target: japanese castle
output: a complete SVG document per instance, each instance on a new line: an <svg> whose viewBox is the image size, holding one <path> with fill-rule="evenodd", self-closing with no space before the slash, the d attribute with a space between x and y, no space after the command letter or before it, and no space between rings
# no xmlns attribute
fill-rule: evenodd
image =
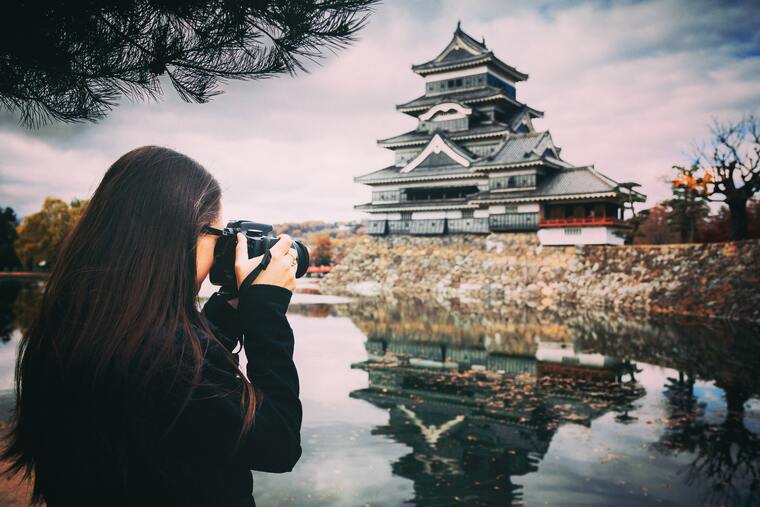
<svg viewBox="0 0 760 507"><path fill-rule="evenodd" d="M498 59L487 46L466 34L458 24L452 39L443 51L431 61L412 66L412 70L425 79L425 94L411 101L396 106L397 110L418 118L418 127L413 131L378 141L379 145L395 152L395 165L353 178L357 182L372 186L372 201L354 207L369 214L366 233L374 235L397 234L431 235L525 231L536 231L542 245L621 244L626 226L622 219L625 206L645 201L645 196L633 190L634 183L617 183L590 166L574 166L561 158L561 149L554 145L550 132L534 130L533 121L544 114L516 99L516 84L529 76Z"/></svg>

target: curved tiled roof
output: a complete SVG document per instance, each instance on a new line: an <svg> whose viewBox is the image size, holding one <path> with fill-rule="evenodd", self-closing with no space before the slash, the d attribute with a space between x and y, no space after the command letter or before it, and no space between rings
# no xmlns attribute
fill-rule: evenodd
<svg viewBox="0 0 760 507"><path fill-rule="evenodd" d="M452 132L446 132L447 136L451 139L455 141L481 135L490 135L505 134L509 131L507 125L499 123L488 125L481 125L464 131ZM381 146L408 143L424 144L430 141L437 131L430 132L417 130L416 129L400 135L384 139L381 139L377 141Z"/></svg>
<svg viewBox="0 0 760 507"><path fill-rule="evenodd" d="M520 201L530 201L563 198L569 199L590 197L596 195L601 196L605 194L612 195L623 193L616 182L600 173L591 166L556 169L547 173L541 179L537 188L533 189L505 191L481 191L466 198L464 202L471 203L478 202L485 205L491 202ZM442 177L484 177L484 174L460 167L459 168L449 167L437 167L435 171L425 170L423 176ZM379 180L392 178L397 179L399 167L393 166L365 176L372 176ZM397 181L402 181L406 179L419 179L423 174L412 172L400 175ZM634 192L633 196L636 201L646 200L642 193ZM386 206L412 206L413 204L390 204ZM442 199L441 203L449 202ZM355 181L361 181L359 176Z"/></svg>
<svg viewBox="0 0 760 507"><path fill-rule="evenodd" d="M547 179L545 183L541 186L541 190L545 193L552 195L560 195L601 192L617 190L617 182L600 174L594 169L590 167L576 167L561 170L552 178Z"/></svg>
<svg viewBox="0 0 760 507"><path fill-rule="evenodd" d="M398 177L407 179L425 176L460 174L467 176L480 169L485 170L491 169L497 166L539 163L555 166L555 162L545 160L546 150L555 148L548 132L533 132L522 134L512 134L503 141L501 146L492 154L486 157L476 158L466 150L452 142L450 138L442 136L451 147L459 151L465 156L474 161L470 169L458 164L446 164L446 158L438 159L425 163L406 173L401 173L401 167L395 165L355 178L356 182L371 183ZM552 159L556 153L551 151Z"/></svg>
<svg viewBox="0 0 760 507"><path fill-rule="evenodd" d="M525 107L536 116L543 116L542 112L535 110L516 100L510 97L500 88L493 86L485 86L480 88L448 93L444 95L435 95L431 96L425 95L421 96L410 101L396 106L397 110L404 112L415 110L423 110L442 102L456 101L465 104L478 101L485 101L490 99L497 100L505 100L516 107Z"/></svg>
<svg viewBox="0 0 760 507"><path fill-rule="evenodd" d="M489 124L475 126L464 131L446 132L446 135L452 140L456 141L476 138L479 136L487 136L491 137L499 135L505 135L511 131L515 132L520 125L524 116L530 114L528 106L524 106L513 114L506 123L496 122ZM430 141L437 131L430 132L416 129L406 133L388 138L378 140L377 143L382 146L389 146L407 144L413 145L418 144L424 144Z"/></svg>
<svg viewBox="0 0 760 507"><path fill-rule="evenodd" d="M524 191L496 192L482 192L476 197L479 202L484 203L491 201L556 198L565 198L569 199L580 198L596 194L617 194L621 193L618 183L589 166L559 169L546 175L541 180L537 188ZM644 200L643 194L634 192L634 200Z"/></svg>
<svg viewBox="0 0 760 507"><path fill-rule="evenodd" d="M467 168L458 164L452 165L432 165L420 167L406 173L401 173L402 166L393 165L364 175L355 177L354 181L367 184L376 183L392 179L396 181L413 180L423 178L428 178L433 179L453 176L470 177L482 177L482 175L472 172Z"/></svg>
<svg viewBox="0 0 760 507"><path fill-rule="evenodd" d="M454 68L467 67L489 63L511 77L515 81L527 80L528 75L507 64L499 59L486 47L485 42L479 42L463 31L458 24L451 40L440 54L430 61L412 66L412 70L421 75L444 71Z"/></svg>
<svg viewBox="0 0 760 507"><path fill-rule="evenodd" d="M504 140L501 145L495 152L488 156L480 159L474 164L474 167L484 167L496 165L508 165L538 161L542 160L547 149L553 150L554 146L548 132L534 132L522 134L513 134Z"/></svg>

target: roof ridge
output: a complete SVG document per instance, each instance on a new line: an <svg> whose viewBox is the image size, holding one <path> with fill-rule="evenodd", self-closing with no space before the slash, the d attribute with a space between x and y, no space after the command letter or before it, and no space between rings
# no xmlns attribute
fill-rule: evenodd
<svg viewBox="0 0 760 507"><path fill-rule="evenodd" d="M532 132L526 132L516 133L512 132L511 135L512 138L520 138L518 139L537 136L541 136L546 133L548 133L548 131L534 131Z"/></svg>
<svg viewBox="0 0 760 507"><path fill-rule="evenodd" d="M467 42L470 42L479 47L483 49L488 49L483 38L483 42L479 42L474 38L464 31L461 27L461 21L457 21L457 26L454 32L455 36L457 35L464 36L464 38L469 39Z"/></svg>
<svg viewBox="0 0 760 507"><path fill-rule="evenodd" d="M536 143L533 147L532 149L534 150L538 148L538 147L544 139L549 133L548 129L547 131L541 131L540 134L539 138ZM551 137L550 134L549 137Z"/></svg>
<svg viewBox="0 0 760 507"><path fill-rule="evenodd" d="M473 161L477 158L474 154L465 148L457 144L454 140L450 138L447 132L441 131L436 131L430 141L431 143L437 134L439 135L445 143L455 150L461 152L462 155L465 156Z"/></svg>
<svg viewBox="0 0 760 507"><path fill-rule="evenodd" d="M603 174L596 169L593 164L588 166L589 172L596 177L601 181L605 183L610 184L615 187L619 185L619 183L611 178Z"/></svg>

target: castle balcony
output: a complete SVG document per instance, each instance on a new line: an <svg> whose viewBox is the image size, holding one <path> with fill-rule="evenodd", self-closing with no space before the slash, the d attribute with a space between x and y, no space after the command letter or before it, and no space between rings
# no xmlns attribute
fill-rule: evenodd
<svg viewBox="0 0 760 507"><path fill-rule="evenodd" d="M530 231L535 231L538 227L538 213L531 212L529 213L514 213L492 214L488 217L489 221L490 230L494 232L507 232Z"/></svg>
<svg viewBox="0 0 760 507"><path fill-rule="evenodd" d="M539 221L539 227L573 227L596 226L630 227L626 223L616 217L604 216L596 217L588 216L586 217L576 217L554 218L544 218Z"/></svg>

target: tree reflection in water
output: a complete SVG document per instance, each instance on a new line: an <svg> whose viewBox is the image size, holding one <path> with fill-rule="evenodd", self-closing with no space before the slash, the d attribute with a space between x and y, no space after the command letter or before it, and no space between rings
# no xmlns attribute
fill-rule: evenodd
<svg viewBox="0 0 760 507"><path fill-rule="evenodd" d="M367 336L368 361L353 366L367 370L370 385L351 394L389 411L390 421L372 432L411 446L412 451L393 464L393 473L414 480L416 505L447 505L454 502L470 505L522 504L522 490L511 478L536 471L558 426L565 421L587 425L610 410L618 423L627 424L637 420L631 413L645 391L636 381L637 361L675 369L679 375L663 387L667 405L666 429L653 448L664 454L688 452L693 458L684 475L687 485L702 485L709 480L707 503L744 504L760 492L760 438L744 426L744 402L760 394L756 372L760 370L760 333L757 326L689 319L619 318L602 312L581 314L559 309L534 310L452 302L433 304L417 300L370 300L341 308ZM722 423L709 422L693 390L695 380L712 381L725 392L726 414Z"/></svg>
<svg viewBox="0 0 760 507"><path fill-rule="evenodd" d="M44 286L44 282L36 281L23 281L12 279L0 280L0 341L9 342L12 338L14 330L25 332L33 322L40 304Z"/></svg>
<svg viewBox="0 0 760 507"><path fill-rule="evenodd" d="M315 317L341 316L350 318L366 337L367 360L352 366L368 371L368 387L351 392L351 396L389 411L388 423L374 428L371 433L405 444L412 450L391 464L394 474L413 480L416 506L521 504L526 494L514 478L536 472L561 424L572 423L588 426L607 413L618 424L631 424L636 429L645 390L638 382L641 366L653 365L670 369L673 373L662 388L665 415L661 431L650 445L654 453L689 460L681 474L688 487L708 494L701 503L712 505L758 505L760 497L760 440L756 421L749 425L745 412L748 400L756 404L760 393L760 329L755 325L672 317L628 317L602 311L587 313L561 307L538 309L453 300L438 302L390 298L363 300L344 305L292 304L289 312ZM40 284L0 283L0 338L11 341L14 329L27 329L34 319L41 295ZM717 409L700 398L697 386L711 383L723 391L724 399Z"/></svg>
<svg viewBox="0 0 760 507"><path fill-rule="evenodd" d="M667 419L666 430L654 447L662 453L688 453L695 456L685 474L687 484L696 486L710 480L709 494L705 501L716 504L741 505L748 495L760 495L760 437L745 427L745 405L750 399L760 397L760 330L757 325L717 321L697 322L692 319L670 318L666 332L659 332L653 341L652 334L599 335L591 338L587 334L580 344L604 352L614 351L618 354L674 369L678 372L678 378L669 378L663 390L667 403ZM707 416L705 403L699 401L694 391L696 379L713 382L724 394L725 414L719 423Z"/></svg>
<svg viewBox="0 0 760 507"><path fill-rule="evenodd" d="M0 284L0 340L3 342L10 342L12 333L15 328L15 322L13 306L18 294L21 289L21 283L15 280L7 280Z"/></svg>

